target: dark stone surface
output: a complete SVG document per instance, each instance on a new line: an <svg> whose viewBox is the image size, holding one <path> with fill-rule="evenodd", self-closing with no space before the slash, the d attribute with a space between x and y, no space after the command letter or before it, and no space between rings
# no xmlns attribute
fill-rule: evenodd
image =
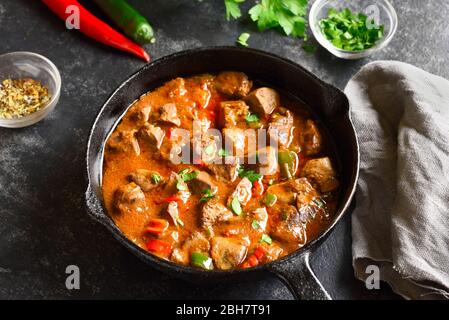
<svg viewBox="0 0 449 320"><path fill-rule="evenodd" d="M87 137L94 118L105 99L122 80L142 66L139 60L96 43L75 32L66 30L63 24L38 1L20 0L1 0L0 5L0 53L23 50L37 52L50 58L59 68L63 79L62 95L57 108L43 121L31 127L22 129L0 129L0 298L194 298L217 299L230 298L291 299L292 295L280 281L270 276L260 282L224 284L212 287L200 287L171 278L148 267L121 247L102 227L89 219L84 209L85 173L84 153ZM301 41L284 37L275 32L256 33L254 28L247 19L236 22L228 22L223 18L224 9L221 1L130 1L152 21L157 33L157 44L147 47L154 59L188 48L215 45L232 45L236 37L243 31L250 31L252 35L249 41L251 46L279 54L299 63L325 80L341 88L356 71L370 60L393 59L408 62L442 76L449 77L449 70L446 64L449 42L446 18L449 11L449 3L445 0L429 1L392 1L400 18L398 33L389 47L368 59L357 61L338 60L321 48L313 56L301 50ZM376 291L367 291L363 284L354 278L351 263L350 215L348 215L336 228L324 245L313 255L311 263L318 277L333 297L339 299L379 299L396 297L386 285ZM65 267L71 264L79 265L81 272L81 290L70 291L65 288Z"/></svg>

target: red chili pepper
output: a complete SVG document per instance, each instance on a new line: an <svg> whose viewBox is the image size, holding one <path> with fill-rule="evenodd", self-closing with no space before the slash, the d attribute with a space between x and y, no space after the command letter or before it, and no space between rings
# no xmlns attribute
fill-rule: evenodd
<svg viewBox="0 0 449 320"><path fill-rule="evenodd" d="M243 268L249 268L252 266L246 261L242 263L241 266Z"/></svg>
<svg viewBox="0 0 449 320"><path fill-rule="evenodd" d="M146 231L150 233L158 235L161 234L167 230L169 226L169 222L167 220L163 219L151 219L149 222L148 226L146 227Z"/></svg>
<svg viewBox="0 0 449 320"><path fill-rule="evenodd" d="M143 48L112 28L89 12L76 0L42 0L52 11L62 19L65 20L72 15L71 11L66 9L70 6L74 6L79 9L80 31L86 35L102 43L113 47L133 54L143 59L147 62L149 62L150 58Z"/></svg>
<svg viewBox="0 0 449 320"><path fill-rule="evenodd" d="M170 243L156 239L150 239L146 244L147 250L151 252L163 254L170 254L172 247Z"/></svg>

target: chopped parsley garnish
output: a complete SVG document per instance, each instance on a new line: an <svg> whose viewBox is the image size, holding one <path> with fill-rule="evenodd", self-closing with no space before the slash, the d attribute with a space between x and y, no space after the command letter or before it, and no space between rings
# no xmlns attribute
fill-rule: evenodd
<svg viewBox="0 0 449 320"><path fill-rule="evenodd" d="M158 184L162 179L162 177L157 173L152 173L151 175L151 179L153 184Z"/></svg>
<svg viewBox="0 0 449 320"><path fill-rule="evenodd" d="M252 170L247 170L243 167L241 165L238 169L238 173L239 177L243 178L246 177L252 183L253 183L261 178L262 176L261 174L257 173Z"/></svg>
<svg viewBox="0 0 449 320"><path fill-rule="evenodd" d="M304 37L306 34L306 21L305 17L307 9L308 0L262 0L250 9L249 13L252 20L257 23L258 29L261 31L274 28L281 28L287 36L298 37Z"/></svg>
<svg viewBox="0 0 449 320"><path fill-rule="evenodd" d="M384 35L384 25L377 25L374 20L368 20L368 17L362 13L354 13L348 8L339 11L331 7L328 12L327 18L320 20L319 25L322 33L335 47L349 51L361 51L373 47Z"/></svg>
<svg viewBox="0 0 449 320"><path fill-rule="evenodd" d="M270 245L272 244L272 240L270 236L266 234L263 234L261 237L260 242L264 242Z"/></svg>
<svg viewBox="0 0 449 320"><path fill-rule="evenodd" d="M245 117L246 122L249 123L259 122L260 120L259 116L257 114L253 113L248 113Z"/></svg>
<svg viewBox="0 0 449 320"><path fill-rule="evenodd" d="M200 199L201 202L206 202L214 197L215 195L213 194L211 189L207 189L203 190L203 195Z"/></svg>
<svg viewBox="0 0 449 320"><path fill-rule="evenodd" d="M191 169L187 168L182 170L179 173L180 179L185 182L187 182L194 179L198 176L199 173L196 171L191 171Z"/></svg>
<svg viewBox="0 0 449 320"><path fill-rule="evenodd" d="M236 39L236 43L244 47L248 47L247 39L248 40L250 36L250 34L248 33L241 33L237 40Z"/></svg>
<svg viewBox="0 0 449 320"><path fill-rule="evenodd" d="M241 18L241 11L239 5L245 1L246 0L224 0L225 7L226 11L226 18L227 20L234 19L238 19L240 16Z"/></svg>

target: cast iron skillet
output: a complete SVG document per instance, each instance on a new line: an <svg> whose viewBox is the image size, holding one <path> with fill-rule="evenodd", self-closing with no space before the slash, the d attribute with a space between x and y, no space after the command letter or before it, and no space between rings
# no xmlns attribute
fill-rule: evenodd
<svg viewBox="0 0 449 320"><path fill-rule="evenodd" d="M86 199L88 211L93 218L105 226L121 244L148 264L173 276L197 283L209 283L213 281L220 281L257 279L269 272L273 273L284 281L298 299L330 299L329 295L317 279L309 265L309 254L322 243L336 224L347 210L355 190L359 166L359 152L355 131L350 118L348 100L340 90L324 82L297 64L285 59L259 50L230 47L212 47L189 50L177 53L159 59L145 66L120 85L104 104L93 125L87 147L87 164L88 184ZM257 79L292 95L309 105L328 131L334 141L338 159L341 184L340 200L336 214L331 224L321 235L298 250L276 261L253 268L228 271L205 271L175 264L148 253L128 240L107 214L103 204L101 187L104 143L131 103L149 90L157 88L165 82L179 76L186 76L204 73L215 73L224 70L234 70L246 72L251 79Z"/></svg>

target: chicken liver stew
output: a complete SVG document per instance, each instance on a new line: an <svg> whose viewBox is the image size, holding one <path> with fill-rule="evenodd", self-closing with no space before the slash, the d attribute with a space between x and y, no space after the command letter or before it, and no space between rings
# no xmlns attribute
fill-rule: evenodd
<svg viewBox="0 0 449 320"><path fill-rule="evenodd" d="M336 208L339 188L339 179L333 149L321 126L301 102L284 95L269 87L257 86L243 72L227 71L214 75L205 74L184 78L176 78L149 92L133 103L106 142L102 185L104 201L110 216L126 236L137 245L153 254L176 263L209 270L214 269L225 270L251 267L275 260L296 250L319 235L329 224Z"/></svg>

